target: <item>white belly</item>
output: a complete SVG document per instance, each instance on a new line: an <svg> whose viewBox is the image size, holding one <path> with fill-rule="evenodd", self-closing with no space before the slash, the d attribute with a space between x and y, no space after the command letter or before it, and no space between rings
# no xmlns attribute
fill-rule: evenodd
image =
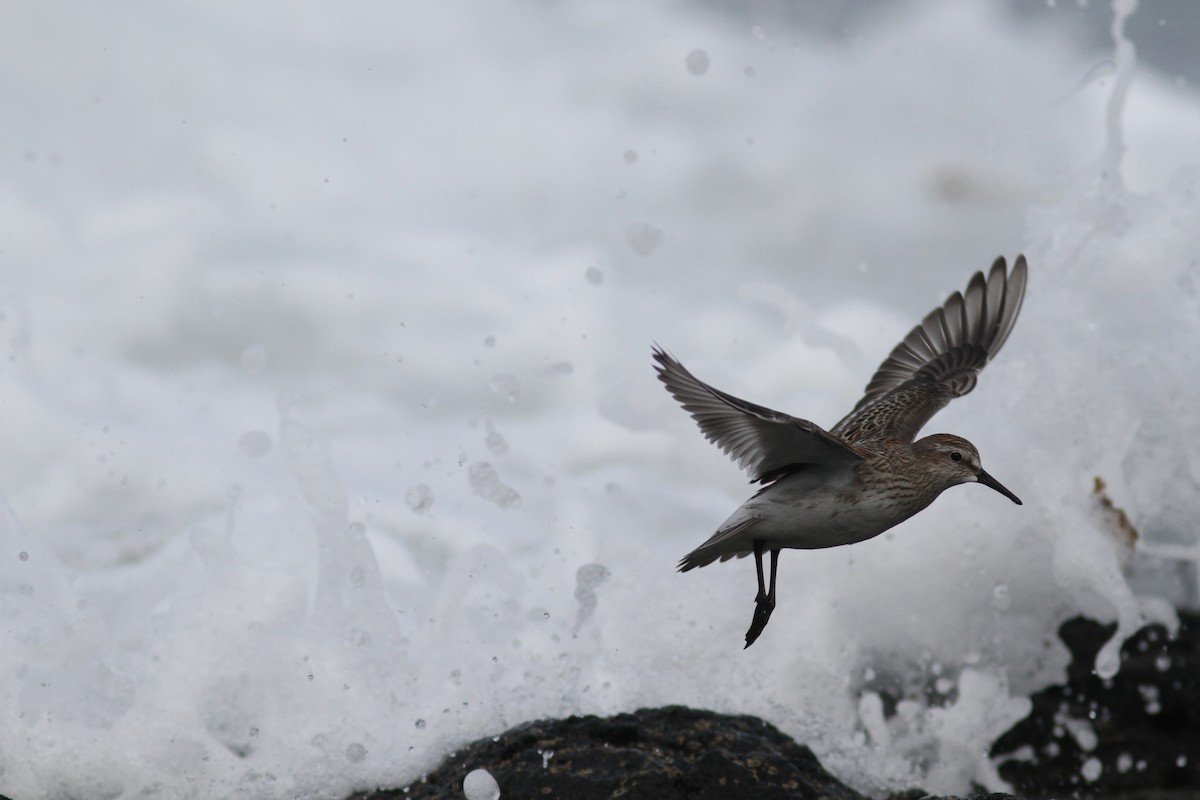
<svg viewBox="0 0 1200 800"><path fill-rule="evenodd" d="M882 490L870 490L855 482L853 470L817 467L790 475L767 487L744 503L723 523L709 540L686 556L681 563L682 570L752 553L755 541L763 541L765 549L819 549L855 543L875 537L929 505L937 494L921 495L916 488L904 482L894 482Z"/></svg>
<svg viewBox="0 0 1200 800"><path fill-rule="evenodd" d="M895 501L885 494L853 492L848 479L832 484L816 475L810 477L802 474L778 482L744 504L735 514L758 517L758 522L753 527L753 538L766 540L769 546L808 549L823 548L862 541L878 535L901 521L906 516L897 516Z"/></svg>

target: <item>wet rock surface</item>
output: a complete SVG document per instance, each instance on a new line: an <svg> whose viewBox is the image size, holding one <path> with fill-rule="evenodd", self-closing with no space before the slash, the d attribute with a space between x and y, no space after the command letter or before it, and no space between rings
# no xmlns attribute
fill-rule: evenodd
<svg viewBox="0 0 1200 800"><path fill-rule="evenodd" d="M485 738L461 750L422 781L405 788L355 796L361 798L462 799L464 777L473 769L486 768L497 781L505 798L544 798L653 800L788 799L866 800L825 771L810 750L761 720L750 716L729 716L681 707L664 707L604 718L582 717L526 723L493 740ZM1001 759L1000 774L1025 798L1121 798L1125 800L1200 800L1200 614L1181 612L1181 630L1173 640L1160 625L1144 628L1123 646L1121 672L1107 681L1091 671L1095 655L1115 629L1080 617L1066 622L1059 633L1073 655L1066 685L1051 687L1034 696L1032 713L995 741L991 754ZM889 800L920 800L926 793L918 789L893 795ZM987 795L994 800L1012 796Z"/></svg>
<svg viewBox="0 0 1200 800"><path fill-rule="evenodd" d="M865 800L864 796L844 786L825 771L810 750L759 719L672 706L603 718L591 716L532 722L515 727L496 740L482 739L452 757L424 781L402 790L369 794L372 800L401 797L416 800L463 798L462 781L472 769L486 768L498 782L504 798L570 798L574 800L598 800L618 797L630 800L713 800L735 798L742 800L789 800L820 797L829 800Z"/></svg>
<svg viewBox="0 0 1200 800"><path fill-rule="evenodd" d="M1064 623L1058 633L1073 655L1066 685L1051 687L1034 695L1032 713L998 739L993 746L992 756L1012 756L998 770L1018 793L1031 798L1054 797L1175 798L1179 800L1200 800L1200 613L1180 612L1181 628L1173 640L1161 626L1146 626L1123 645L1121 671L1108 681L1091 671L1095 655L1116 629L1079 617Z"/></svg>

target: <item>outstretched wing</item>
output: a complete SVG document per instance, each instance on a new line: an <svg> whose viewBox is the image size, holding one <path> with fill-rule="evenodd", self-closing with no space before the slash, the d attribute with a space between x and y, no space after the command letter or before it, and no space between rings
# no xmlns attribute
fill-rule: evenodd
<svg viewBox="0 0 1200 800"><path fill-rule="evenodd" d="M750 474L753 481L768 482L793 468L806 464L851 463L864 457L838 438L811 422L747 402L720 391L698 380L676 360L656 346L653 353L659 378L675 398L695 419L704 435Z"/></svg>
<svg viewBox="0 0 1200 800"><path fill-rule="evenodd" d="M986 278L982 272L974 273L964 293L955 292L907 335L877 370L854 410L830 430L833 434L851 443L883 438L898 438L910 442L933 415L952 399L966 394L974 388L979 371L995 356L1013 329L1026 289L1027 265L1024 256L1020 254L1009 272L1003 256L994 262Z"/></svg>

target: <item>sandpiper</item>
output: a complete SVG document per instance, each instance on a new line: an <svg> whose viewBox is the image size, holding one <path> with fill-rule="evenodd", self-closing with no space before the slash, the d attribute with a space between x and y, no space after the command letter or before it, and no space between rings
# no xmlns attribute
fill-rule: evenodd
<svg viewBox="0 0 1200 800"><path fill-rule="evenodd" d="M1014 326L1025 292L1028 265L1021 254L1009 272L1004 257L996 259L987 275L976 271L963 293L955 292L906 336L877 370L854 409L828 431L811 422L738 399L700 381L660 347L653 348L658 376L673 396L696 421L704 435L764 486L736 510L705 543L686 555L677 566L681 572L754 553L758 586L754 617L745 637L748 648L762 633L775 606L777 563L782 548L817 549L857 543L875 537L929 506L944 490L961 483L978 482L995 490L1019 505L1021 501L982 468L977 449L967 440L950 434L934 434L915 441L916 434L941 407L974 389L979 372L1000 349ZM763 550L771 554L769 588L764 581Z"/></svg>

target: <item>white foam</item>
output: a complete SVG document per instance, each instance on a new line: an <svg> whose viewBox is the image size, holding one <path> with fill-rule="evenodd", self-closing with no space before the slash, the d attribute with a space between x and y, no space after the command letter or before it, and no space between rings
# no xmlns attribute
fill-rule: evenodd
<svg viewBox="0 0 1200 800"><path fill-rule="evenodd" d="M1194 602L1197 541L1187 512L1200 479L1198 236L1194 137L1200 118L1189 90L1117 58L1117 71L1072 91L1104 55L1082 51L1063 28L1010 18L996 4L919 4L858 16L848 37L679 6L461 6L179 8L167 14L33 10L0 32L7 109L0 293L0 488L8 502L0 518L0 792L12 796L324 797L416 780L460 744L532 718L679 703L763 716L806 743L842 778L873 793L915 785L946 793L1002 786L985 746L1026 710L1028 694L1064 676L1057 625L1077 612L1120 622L1120 636L1172 612L1155 594ZM673 565L750 493L743 476L701 437L652 376L650 342L668 347L701 377L748 399L830 424L852 405L875 365L918 318L994 257L1024 250L1032 265L1027 305L1011 340L970 397L952 404L929 426L974 440L989 470L1025 500L1022 508L976 486L953 490L916 518L866 544L781 558L779 610L755 647L739 649L753 606L753 568L744 560L677 575ZM1135 551L1092 496L1096 475L1143 535ZM1114 90L1132 75L1119 129L1105 126ZM1115 669L1115 642L1096 666Z"/></svg>

